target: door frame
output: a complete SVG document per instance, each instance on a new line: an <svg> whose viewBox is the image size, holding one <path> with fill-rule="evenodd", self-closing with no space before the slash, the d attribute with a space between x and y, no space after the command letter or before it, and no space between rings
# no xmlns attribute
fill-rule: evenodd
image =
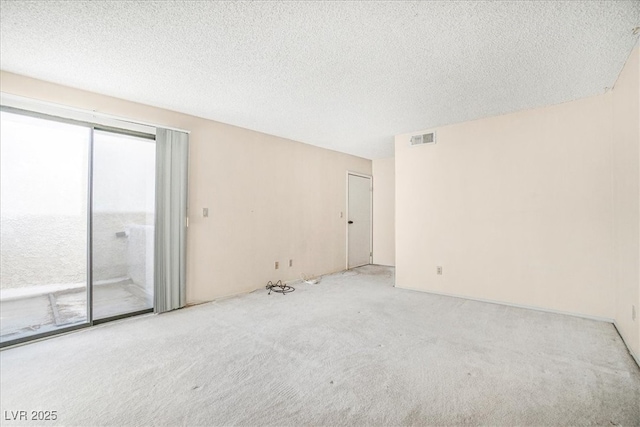
<svg viewBox="0 0 640 427"><path fill-rule="evenodd" d="M346 170L346 203L344 223L346 230L346 244L345 269L349 270L349 229L348 225L349 217L349 176L351 175L369 179L370 207L369 205L370 215L369 244L369 264L371 264L373 260L373 176L371 175Z"/></svg>

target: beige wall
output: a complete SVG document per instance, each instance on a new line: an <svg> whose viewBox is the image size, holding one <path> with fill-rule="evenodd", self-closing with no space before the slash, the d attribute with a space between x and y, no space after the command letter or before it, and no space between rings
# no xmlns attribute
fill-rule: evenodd
<svg viewBox="0 0 640 427"><path fill-rule="evenodd" d="M213 121L57 85L5 72L0 75L0 88L3 92L163 125L191 130L189 196L190 226L188 232L187 300L191 303L206 301L219 297L263 288L268 280L291 280L303 274L310 276L342 270L345 264L346 227L339 213L345 211L347 170L371 175L371 161ZM204 207L209 207L209 217L204 219L200 213ZM280 270L274 270L274 261L280 261ZM288 267L288 259L293 259L293 267Z"/></svg>
<svg viewBox="0 0 640 427"><path fill-rule="evenodd" d="M613 258L611 145L610 140L612 118L611 93L568 103L437 128L437 144L410 147L408 134L396 136L396 286L543 308L609 319L614 318L615 298L611 287ZM436 266L443 266L443 275L436 275Z"/></svg>
<svg viewBox="0 0 640 427"><path fill-rule="evenodd" d="M373 177L373 263L381 265L395 266L395 158L373 160L372 165Z"/></svg>
<svg viewBox="0 0 640 427"><path fill-rule="evenodd" d="M612 135L613 157L614 243L614 274L616 289L615 320L619 330L637 359L640 358L640 303L640 82L639 51L636 47L628 59L613 89L613 130ZM632 306L636 308L636 320L632 319Z"/></svg>

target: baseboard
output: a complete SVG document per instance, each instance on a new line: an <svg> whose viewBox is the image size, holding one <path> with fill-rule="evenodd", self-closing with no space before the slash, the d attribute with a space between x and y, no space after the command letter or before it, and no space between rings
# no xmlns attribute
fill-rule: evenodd
<svg viewBox="0 0 640 427"><path fill-rule="evenodd" d="M190 307L214 302L252 293L262 289L266 289L266 285L259 286L255 288L233 293L221 295L209 300L200 301L198 300L190 301L186 303L186 307ZM320 279L325 276L327 276L345 271L344 269L340 269L335 271L315 276L311 277L315 279ZM298 278L289 280L283 281L282 280L282 284L289 285L302 282L302 278Z"/></svg>
<svg viewBox="0 0 640 427"><path fill-rule="evenodd" d="M408 287L396 286L397 288L407 290L462 299L488 303L507 306L533 310L549 313L567 315L591 320L600 321L612 324L621 338L627 349L640 369L640 357L631 348L625 339L624 335L620 331L615 319L578 313L525 305L507 302L493 300L466 296L434 291L430 291Z"/></svg>
<svg viewBox="0 0 640 427"><path fill-rule="evenodd" d="M581 313L571 312L534 306L520 304L502 301L479 298L456 294L434 291L418 289L416 288L404 287L396 285L397 288L402 289L433 294L438 295L464 299L488 303L520 308L544 312L558 314L567 315L592 320L610 323L614 323L614 319L605 317L589 315Z"/></svg>
<svg viewBox="0 0 640 427"><path fill-rule="evenodd" d="M627 348L627 349L634 360L640 369L640 358L638 354L636 354L627 342L624 335L622 334L620 329L616 321L614 319L613 324L616 329L616 330Z"/></svg>
<svg viewBox="0 0 640 427"><path fill-rule="evenodd" d="M211 303L228 299L239 296L246 295L255 291L264 288L262 287L254 289L241 291L234 293L221 295L209 300L200 301L196 300L197 301L191 301L186 303L185 308L187 308L205 304Z"/></svg>

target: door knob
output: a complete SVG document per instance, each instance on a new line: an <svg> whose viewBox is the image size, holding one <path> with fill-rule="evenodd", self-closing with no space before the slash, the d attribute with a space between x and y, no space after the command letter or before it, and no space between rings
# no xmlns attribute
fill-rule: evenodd
<svg viewBox="0 0 640 427"><path fill-rule="evenodd" d="M353 221L348 221L348 224L353 224Z"/></svg>

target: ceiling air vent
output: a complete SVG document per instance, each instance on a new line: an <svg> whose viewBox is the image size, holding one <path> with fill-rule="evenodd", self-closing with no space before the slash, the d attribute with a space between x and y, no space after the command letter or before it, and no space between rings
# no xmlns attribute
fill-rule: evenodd
<svg viewBox="0 0 640 427"><path fill-rule="evenodd" d="M431 132L425 134L412 136L410 140L410 145L415 146L413 145L430 144L434 144L436 141L435 136L435 132Z"/></svg>

